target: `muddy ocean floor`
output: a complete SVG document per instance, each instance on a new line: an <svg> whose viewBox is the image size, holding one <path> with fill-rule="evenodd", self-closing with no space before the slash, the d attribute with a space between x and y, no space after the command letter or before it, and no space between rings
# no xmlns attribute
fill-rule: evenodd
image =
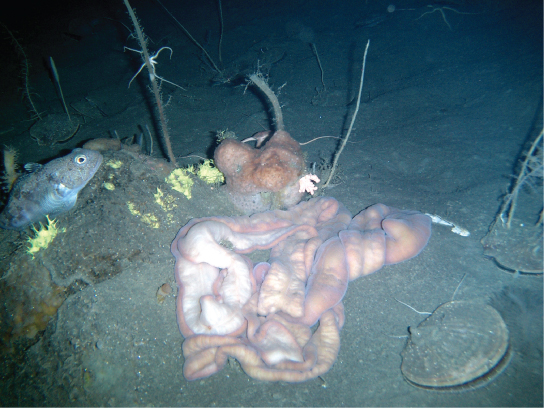
<svg viewBox="0 0 544 408"><path fill-rule="evenodd" d="M354 214L375 203L436 214L471 231L468 237L453 234L447 226L434 226L429 244L419 256L352 282L344 299L346 323L342 331L340 355L331 370L320 378L299 384L261 382L248 377L234 360L212 377L188 383L182 374L181 336L176 323L174 271L170 245L178 230L193 217L239 214L219 188L196 181L191 199L171 189L164 181L168 168L160 147L160 137L144 72L127 86L141 64L138 54L122 48L138 46L129 36L130 22L122 1L46 3L39 9L1 18L23 46L30 64L29 77L38 110L43 116L64 112L46 63L53 56L68 106L81 127L73 137L47 140L31 137L32 120L20 90L21 56L8 38L0 42L3 57L0 102L0 144L16 147L20 163L47 162L94 138L130 138L145 133L142 154L108 151L97 174L82 191L74 210L57 218L61 231L51 245L33 258L26 252L28 231L0 231L0 290L4 304L1 322L0 404L5 405L141 406L543 406L542 274L521 274L502 267L487 256L480 241L489 232L523 153L542 128L542 3L535 1L428 2L402 0L391 13L387 1L281 1L259 4L237 0L223 1L222 64L218 60L219 21L216 1L162 2L219 63L221 76L157 2L133 1L152 50L170 47L157 57L157 74L185 89L163 84L162 93L177 162L183 167L213 156L218 131L230 130L241 140L273 125L264 98L245 83L245 76L260 69L280 99L287 131L301 144L320 136L345 136L355 105L365 43L370 40L361 106L348 144L341 156L337 184L319 193L337 198ZM487 302L500 312L510 331L511 361L500 375L478 388L445 392L421 389L408 384L400 370L401 354L408 340L408 327L415 327L427 317L402 304L428 314L451 299ZM542 206L542 178L521 194L515 221L517 229L534 226ZM340 140L326 137L303 146L308 167L330 163ZM158 299L157 289L167 282L174 292ZM157 187L169 197L160 203L156 200ZM534 252L542 251L542 230ZM147 134L146 125L153 138L153 153ZM519 245L523 237L506 245ZM320 58L320 69L312 43Z"/></svg>

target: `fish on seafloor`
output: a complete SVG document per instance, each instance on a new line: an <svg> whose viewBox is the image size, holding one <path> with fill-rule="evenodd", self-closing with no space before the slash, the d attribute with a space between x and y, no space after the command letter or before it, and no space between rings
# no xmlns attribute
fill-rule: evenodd
<svg viewBox="0 0 544 408"><path fill-rule="evenodd" d="M99 152L86 149L76 148L70 154L53 160L43 165L32 163L25 165L25 169L29 171L18 178L13 187L7 204L0 216L0 228L20 230L32 223L44 219L46 215L54 217L73 208L77 200L78 193L92 178L102 163L103 157Z"/></svg>

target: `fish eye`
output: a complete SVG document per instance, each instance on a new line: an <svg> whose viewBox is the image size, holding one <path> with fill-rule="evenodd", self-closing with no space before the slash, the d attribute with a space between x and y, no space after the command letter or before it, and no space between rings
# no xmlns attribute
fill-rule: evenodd
<svg viewBox="0 0 544 408"><path fill-rule="evenodd" d="M87 159L86 155L77 155L74 160L76 164L84 164L87 160Z"/></svg>

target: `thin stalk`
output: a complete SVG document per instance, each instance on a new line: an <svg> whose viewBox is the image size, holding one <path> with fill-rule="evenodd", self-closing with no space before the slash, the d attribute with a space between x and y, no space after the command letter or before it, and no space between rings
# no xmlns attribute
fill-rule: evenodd
<svg viewBox="0 0 544 408"><path fill-rule="evenodd" d="M60 80L54 61L52 57L50 57L50 62L55 80L59 89L59 90L63 104L66 113L67 113L69 121L71 122L71 118L64 99L63 92L61 87Z"/></svg>
<svg viewBox="0 0 544 408"><path fill-rule="evenodd" d="M355 110L347 133L345 138L344 138L340 148L335 155L332 168L328 178L326 182L323 186L323 188L327 188L332 179L334 174L337 167L338 160L348 140L352 130L360 105L360 101L363 87L366 62L367 54L369 46L370 40L368 40L365 50L363 61L361 76L359 91Z"/></svg>
<svg viewBox="0 0 544 408"><path fill-rule="evenodd" d="M213 67L217 72L217 73L221 74L221 71L217 66L211 57L201 44L192 36L189 32L174 16L160 1L161 0L156 0L171 17L180 27L194 44L201 49L210 62L213 66Z"/></svg>
<svg viewBox="0 0 544 408"><path fill-rule="evenodd" d="M218 0L219 7L220 21L220 35L219 42L218 46L219 60L220 65L222 65L222 46L223 32L223 28L224 26L223 22L222 5L221 0Z"/></svg>

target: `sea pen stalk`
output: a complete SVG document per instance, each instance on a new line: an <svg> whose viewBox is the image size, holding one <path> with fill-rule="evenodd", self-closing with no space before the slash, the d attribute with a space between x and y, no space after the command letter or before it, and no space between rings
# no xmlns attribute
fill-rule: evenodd
<svg viewBox="0 0 544 408"><path fill-rule="evenodd" d="M69 121L71 121L71 119L63 94L62 88L61 88L59 76L53 59L54 58L50 57L50 62L53 74L60 93L64 108L68 116Z"/></svg>

